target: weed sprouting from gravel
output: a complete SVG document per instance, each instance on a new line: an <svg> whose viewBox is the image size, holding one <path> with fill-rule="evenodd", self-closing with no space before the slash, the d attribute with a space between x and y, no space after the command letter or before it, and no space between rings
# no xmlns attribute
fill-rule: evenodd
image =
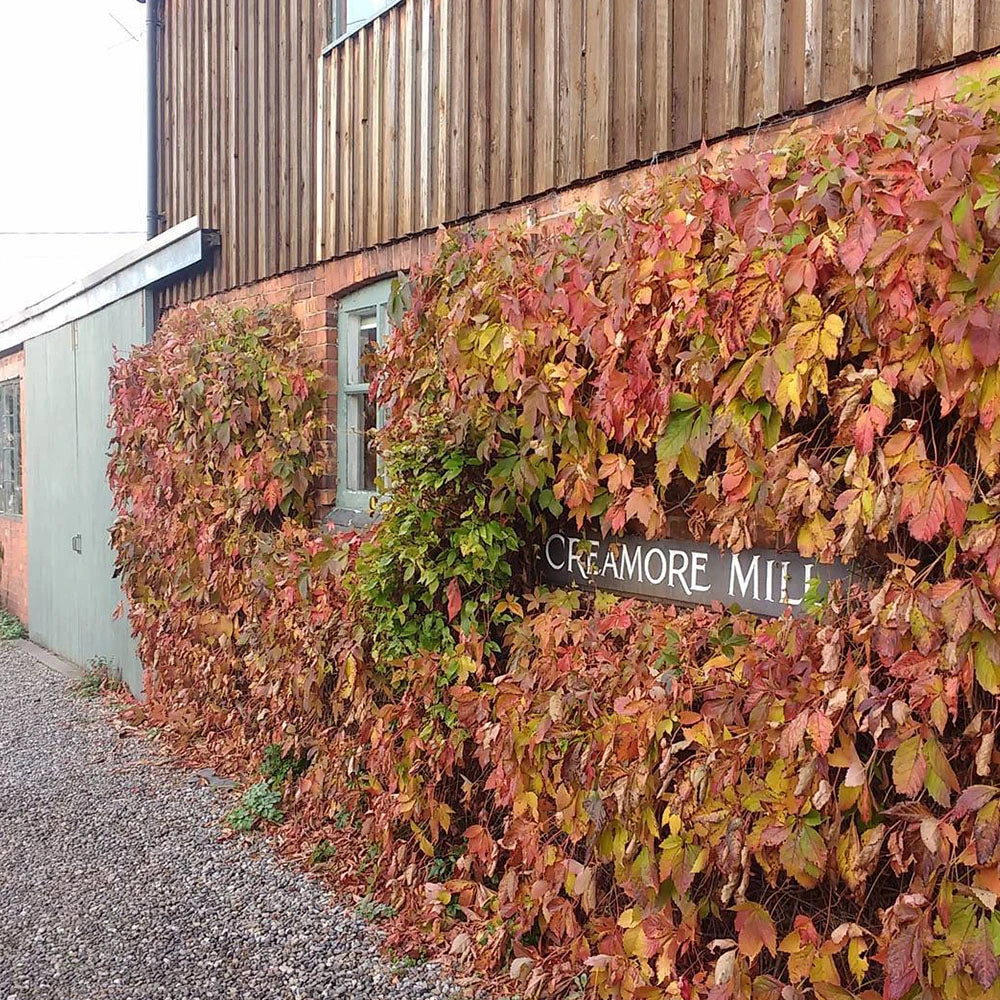
<svg viewBox="0 0 1000 1000"><path fill-rule="evenodd" d="M397 915L397 911L392 905L374 900L370 897L366 897L357 905L357 913L365 920L375 923L391 919Z"/></svg>
<svg viewBox="0 0 1000 1000"><path fill-rule="evenodd" d="M103 657L92 657L89 662L81 677L71 685L72 689L79 697L91 699L96 698L106 692L117 692L123 689L124 685L113 669L113 661Z"/></svg>
<svg viewBox="0 0 1000 1000"><path fill-rule="evenodd" d="M10 612L4 609L0 609L0 640L13 640L23 638L27 635L27 631L21 621L14 615Z"/></svg>
<svg viewBox="0 0 1000 1000"><path fill-rule="evenodd" d="M274 787L265 779L250 786L244 791L239 804L226 816L226 821L231 828L240 832L250 832L261 820L279 825L285 816L279 807L282 799L282 792Z"/></svg>
<svg viewBox="0 0 1000 1000"><path fill-rule="evenodd" d="M280 807L284 786L288 780L300 777L308 767L308 759L305 754L283 753L279 744L271 744L265 749L259 771L263 778L244 790L239 803L226 817L227 824L234 830L240 832L250 832L262 822L280 824L285 816Z"/></svg>
<svg viewBox="0 0 1000 1000"><path fill-rule="evenodd" d="M279 744L271 744L265 749L260 771L264 778L274 784L282 784L290 778L298 778L304 773L308 766L308 759L305 753L298 755L291 753L283 754Z"/></svg>
<svg viewBox="0 0 1000 1000"><path fill-rule="evenodd" d="M387 958L393 970L410 969L419 967L425 964L427 960L427 956L426 949L420 949L419 954L414 954L400 953L391 948L387 950Z"/></svg>
<svg viewBox="0 0 1000 1000"><path fill-rule="evenodd" d="M328 840L324 839L315 846L310 856L310 863L314 866L323 864L334 859L337 853L335 845Z"/></svg>

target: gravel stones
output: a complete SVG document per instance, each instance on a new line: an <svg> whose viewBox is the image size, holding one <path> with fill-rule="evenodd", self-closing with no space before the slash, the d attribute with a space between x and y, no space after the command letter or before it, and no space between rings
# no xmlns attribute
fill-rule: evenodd
<svg viewBox="0 0 1000 1000"><path fill-rule="evenodd" d="M139 738L119 739L104 705L74 699L63 679L52 674L13 643L0 643L0 1000L220 1000L226 998L265 1000L389 1000L445 997L456 992L431 965L397 969L378 954L378 932L349 909L333 905L320 884L279 864L264 844L219 839L221 818L233 804L233 794L160 761L154 744Z"/></svg>

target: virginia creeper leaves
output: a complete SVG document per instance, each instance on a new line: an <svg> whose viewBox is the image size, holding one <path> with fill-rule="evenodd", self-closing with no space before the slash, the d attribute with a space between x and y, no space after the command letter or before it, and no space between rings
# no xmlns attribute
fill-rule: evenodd
<svg viewBox="0 0 1000 1000"><path fill-rule="evenodd" d="M735 907L736 916L734 922L738 937L739 948L741 953L753 961L764 947L773 957L776 953L777 945L775 925L770 915L762 905L753 903L743 903Z"/></svg>
<svg viewBox="0 0 1000 1000"><path fill-rule="evenodd" d="M915 798L922 791L927 770L927 762L923 753L923 745L919 736L913 736L903 742L896 751L892 763L893 781L897 791L908 798Z"/></svg>
<svg viewBox="0 0 1000 1000"><path fill-rule="evenodd" d="M1000 503L1000 311L1000 83L988 76L957 102L891 110L872 98L863 127L809 132L643 182L615 204L543 228L454 233L413 273L373 382L389 419L378 445L394 480L381 525L366 539L329 537L311 523L325 432L318 375L303 363L293 323L285 313L179 314L113 372L115 542L144 661L151 670L149 716L177 738L240 760L275 740L310 756L289 814L289 835L335 837L360 827L356 858L382 893L437 946L486 970L513 970L525 995L737 997L989 998L997 989L1000 824L993 696L1000 694ZM724 547L791 546L808 558L856 560L855 590L803 602L800 616L767 621L717 608L681 609L534 587L533 553L564 519L595 532L690 533Z"/></svg>

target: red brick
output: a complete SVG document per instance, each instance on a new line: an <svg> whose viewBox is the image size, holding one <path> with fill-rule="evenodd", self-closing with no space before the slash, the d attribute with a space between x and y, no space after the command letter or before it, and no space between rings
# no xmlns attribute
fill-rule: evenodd
<svg viewBox="0 0 1000 1000"><path fill-rule="evenodd" d="M327 304L325 296L319 295L314 295L307 300L307 307L310 314L321 314L325 316Z"/></svg>
<svg viewBox="0 0 1000 1000"><path fill-rule="evenodd" d="M29 625L28 586L27 518L27 492L24 485L27 456L24 450L24 439L26 396L24 384L24 357L23 350L0 359L0 381L18 377L22 379L20 394L22 445L22 505L24 513L21 517L0 515L0 545L2 552L0 563L0 603L18 617L25 625Z"/></svg>

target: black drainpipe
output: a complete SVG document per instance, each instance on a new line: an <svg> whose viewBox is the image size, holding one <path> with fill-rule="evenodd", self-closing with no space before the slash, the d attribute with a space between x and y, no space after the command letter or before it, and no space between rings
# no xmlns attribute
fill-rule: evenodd
<svg viewBox="0 0 1000 1000"><path fill-rule="evenodd" d="M158 203L158 144L157 121L157 60L158 34L160 26L159 12L160 0L138 0L146 4L147 80L147 241L159 234L160 218Z"/></svg>

